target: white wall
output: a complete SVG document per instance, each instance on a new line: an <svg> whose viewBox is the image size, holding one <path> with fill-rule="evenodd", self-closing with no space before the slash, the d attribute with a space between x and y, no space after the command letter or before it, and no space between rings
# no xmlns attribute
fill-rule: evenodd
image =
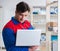
<svg viewBox="0 0 60 51"><path fill-rule="evenodd" d="M3 24L3 19L4 21L3 16L4 18L3 14L4 16L3 9L4 8L0 8L0 47L4 46L3 43L2 34Z"/></svg>
<svg viewBox="0 0 60 51"><path fill-rule="evenodd" d="M0 5L2 5L2 0L0 0Z"/></svg>

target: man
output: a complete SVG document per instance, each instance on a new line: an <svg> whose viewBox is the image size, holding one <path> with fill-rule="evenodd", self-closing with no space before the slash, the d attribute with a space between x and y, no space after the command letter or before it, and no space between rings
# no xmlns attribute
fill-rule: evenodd
<svg viewBox="0 0 60 51"><path fill-rule="evenodd" d="M33 51L38 47L34 46L32 47L24 46L15 46L16 42L16 33L18 29L33 29L32 25L26 20L24 19L27 15L28 17L28 15L30 11L30 9L27 3L23 2L21 2L17 4L16 7L15 16L13 17L12 18L4 27L2 33L3 38L6 50L7 51Z"/></svg>

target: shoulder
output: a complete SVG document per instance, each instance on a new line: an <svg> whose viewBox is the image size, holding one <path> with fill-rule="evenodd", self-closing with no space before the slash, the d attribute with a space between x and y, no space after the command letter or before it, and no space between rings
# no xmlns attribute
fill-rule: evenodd
<svg viewBox="0 0 60 51"><path fill-rule="evenodd" d="M5 35L13 34L14 32L12 21L11 20L3 27L2 34Z"/></svg>
<svg viewBox="0 0 60 51"><path fill-rule="evenodd" d="M14 25L12 21L10 20L3 28L3 29L8 28L9 28L13 29Z"/></svg>

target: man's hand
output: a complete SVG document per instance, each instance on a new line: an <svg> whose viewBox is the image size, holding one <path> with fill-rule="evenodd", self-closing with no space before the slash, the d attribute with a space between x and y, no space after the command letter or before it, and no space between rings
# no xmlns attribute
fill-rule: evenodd
<svg viewBox="0 0 60 51"><path fill-rule="evenodd" d="M29 49L29 51L34 51L40 46L31 46Z"/></svg>

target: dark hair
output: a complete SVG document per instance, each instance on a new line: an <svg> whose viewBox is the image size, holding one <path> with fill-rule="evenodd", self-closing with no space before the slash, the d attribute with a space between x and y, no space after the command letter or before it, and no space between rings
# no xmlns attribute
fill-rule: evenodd
<svg viewBox="0 0 60 51"><path fill-rule="evenodd" d="M19 2L16 6L16 10L17 12L21 12L22 13L26 11L30 12L30 8L27 3L23 2Z"/></svg>

